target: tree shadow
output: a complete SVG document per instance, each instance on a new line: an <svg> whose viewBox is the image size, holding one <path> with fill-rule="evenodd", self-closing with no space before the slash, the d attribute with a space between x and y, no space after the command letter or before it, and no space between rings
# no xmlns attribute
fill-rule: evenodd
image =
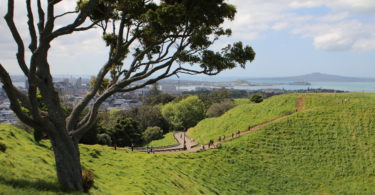
<svg viewBox="0 0 375 195"><path fill-rule="evenodd" d="M11 186L14 188L19 188L32 189L39 190L45 192L45 191L56 192L64 192L60 186L57 182L49 182L41 180L31 181L23 179L20 179L6 178L0 175L0 183Z"/></svg>

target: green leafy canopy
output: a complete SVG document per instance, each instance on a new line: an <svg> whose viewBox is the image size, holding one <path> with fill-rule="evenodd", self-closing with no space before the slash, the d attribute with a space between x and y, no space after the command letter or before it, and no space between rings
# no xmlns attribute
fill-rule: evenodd
<svg viewBox="0 0 375 195"><path fill-rule="evenodd" d="M111 50L114 56L120 56L118 61L114 62L114 66L123 66L122 62L131 52L134 58L144 53L143 58L147 57L151 61L156 58L155 55L165 52L168 44L175 43L175 47L168 50L174 54L165 55L170 57L173 55L175 61L181 64L199 65L202 71L193 71L183 68L179 69L179 73L201 73L211 75L216 74L226 69L230 69L234 68L238 65L244 69L247 62L251 62L255 57L255 53L250 46L244 46L242 42L238 42L227 46L220 51L216 51L210 50L210 46L222 36L230 36L232 33L231 29L226 29L221 26L225 20L233 20L236 13L236 8L232 5L226 3L222 0L166 0L162 1L158 4L150 0L100 0L97 6L90 14L90 19L103 28L103 38L108 47L115 48ZM111 27L107 23L111 21L124 24L121 28L127 30L125 38L120 37L115 31L109 32ZM139 44L136 48L130 49L129 44L130 37L135 37ZM81 9L87 4L88 0L80 0L76 8ZM184 40L180 42L176 40Z"/></svg>

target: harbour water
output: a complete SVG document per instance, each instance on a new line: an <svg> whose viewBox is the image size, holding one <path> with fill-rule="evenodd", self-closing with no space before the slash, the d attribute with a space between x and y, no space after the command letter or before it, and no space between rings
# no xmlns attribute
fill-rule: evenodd
<svg viewBox="0 0 375 195"><path fill-rule="evenodd" d="M270 89L275 89L296 90L319 89L329 89L345 91L354 92L364 92L375 93L375 82L310 82L309 81L310 85L291 85L286 81L266 80L268 81L253 80L249 80L250 82L259 83L270 83L270 86L261 85L263 86L238 86L226 87L229 89L249 90ZM180 86L180 90L193 90L197 88L219 88L211 86L204 85L199 86ZM280 84L274 84L278 82Z"/></svg>

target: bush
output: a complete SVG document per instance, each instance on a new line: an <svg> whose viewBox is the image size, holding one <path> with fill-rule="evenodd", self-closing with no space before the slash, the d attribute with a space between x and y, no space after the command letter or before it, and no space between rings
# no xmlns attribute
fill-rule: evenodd
<svg viewBox="0 0 375 195"><path fill-rule="evenodd" d="M255 103L259 103L263 101L263 96L260 94L255 94L250 97L250 101Z"/></svg>
<svg viewBox="0 0 375 195"><path fill-rule="evenodd" d="M235 106L232 101L228 99L228 100L223 101L219 103L215 103L211 105L207 111L207 116L210 117L218 117L225 113L226 112L231 109Z"/></svg>
<svg viewBox="0 0 375 195"><path fill-rule="evenodd" d="M82 173L82 179L84 192L89 192L89 191L94 185L94 175L92 171L90 170L83 170Z"/></svg>
<svg viewBox="0 0 375 195"><path fill-rule="evenodd" d="M98 134L97 138L98 142L98 144L103 145L107 145L111 146L112 144L112 140L110 136L108 134L104 133L102 134Z"/></svg>
<svg viewBox="0 0 375 195"><path fill-rule="evenodd" d="M142 136L144 141L147 143L148 143L153 140L161 139L163 136L163 130L158 127L149 127L145 130L147 131L144 131Z"/></svg>
<svg viewBox="0 0 375 195"><path fill-rule="evenodd" d="M0 150L1 152L5 152L7 148L5 144L4 143L0 143Z"/></svg>

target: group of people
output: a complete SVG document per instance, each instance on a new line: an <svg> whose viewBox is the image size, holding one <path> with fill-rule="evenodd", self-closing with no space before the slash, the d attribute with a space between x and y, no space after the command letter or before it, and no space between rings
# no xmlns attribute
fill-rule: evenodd
<svg viewBox="0 0 375 195"><path fill-rule="evenodd" d="M146 150L148 154L153 153L155 153L155 150L154 152L152 147L147 147Z"/></svg>
<svg viewBox="0 0 375 195"><path fill-rule="evenodd" d="M350 103L350 99L342 99L342 100L337 102L337 104L341 104L339 103L343 104Z"/></svg>

